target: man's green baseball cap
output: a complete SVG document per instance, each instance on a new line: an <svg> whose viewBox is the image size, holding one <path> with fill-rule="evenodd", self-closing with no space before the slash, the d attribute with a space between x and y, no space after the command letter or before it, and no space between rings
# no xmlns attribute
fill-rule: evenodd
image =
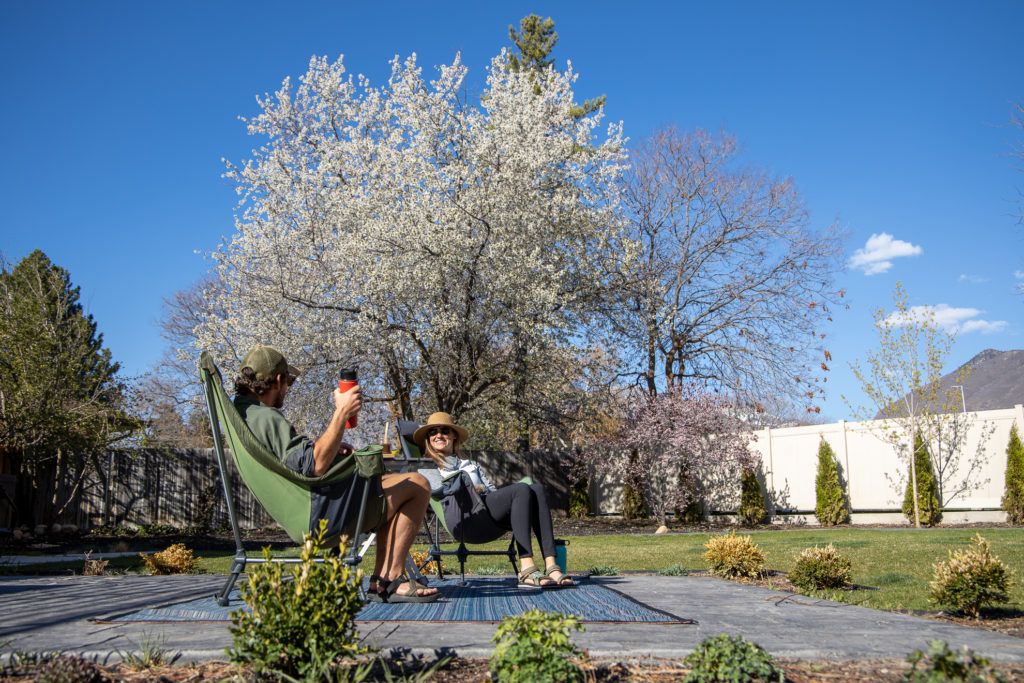
<svg viewBox="0 0 1024 683"><path fill-rule="evenodd" d="M257 380L262 381L272 380L282 374L286 374L293 380L301 374L298 370L288 364L284 356L279 351L272 347L264 345L256 345L247 354L243 360L241 369L249 368L253 370Z"/></svg>

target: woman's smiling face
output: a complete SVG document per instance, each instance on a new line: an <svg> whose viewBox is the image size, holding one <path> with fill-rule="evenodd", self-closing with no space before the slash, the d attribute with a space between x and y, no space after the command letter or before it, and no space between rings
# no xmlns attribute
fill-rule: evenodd
<svg viewBox="0 0 1024 683"><path fill-rule="evenodd" d="M453 430L448 427L433 427L427 433L427 438L434 449L445 455L449 455L453 452L455 441L455 435Z"/></svg>

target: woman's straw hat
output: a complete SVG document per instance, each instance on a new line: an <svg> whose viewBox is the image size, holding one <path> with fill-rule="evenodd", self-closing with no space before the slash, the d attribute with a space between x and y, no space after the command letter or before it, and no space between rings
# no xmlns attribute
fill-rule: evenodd
<svg viewBox="0 0 1024 683"><path fill-rule="evenodd" d="M449 413L443 412L435 412L429 416L426 422L413 433L413 440L421 449L425 447L425 443L427 432L434 427L446 426L455 431L458 436L458 442L462 445L468 438L469 434L468 430L456 424Z"/></svg>

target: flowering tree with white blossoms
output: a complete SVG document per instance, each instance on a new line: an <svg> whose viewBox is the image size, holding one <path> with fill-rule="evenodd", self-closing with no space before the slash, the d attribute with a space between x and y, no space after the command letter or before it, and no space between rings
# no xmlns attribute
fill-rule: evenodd
<svg viewBox="0 0 1024 683"><path fill-rule="evenodd" d="M638 391L633 392L628 416L616 436L603 448L592 447L588 452L597 472L614 480L635 482L640 485L652 515L665 525L668 513L699 500L704 487L714 485L716 495L722 495L724 482L738 482L740 468L756 466L756 457L747 447L753 437L748 426L734 414L726 400L686 383L656 395Z"/></svg>
<svg viewBox="0 0 1024 683"><path fill-rule="evenodd" d="M199 345L214 349L231 369L254 342L276 344L309 378L288 402L318 401L339 367L358 364L366 394L390 400L398 413L410 417L418 408L468 416L488 402L510 400L513 339L528 361L527 399L543 400L542 387L569 386L587 355L569 339L604 291L601 262L621 229L618 189L625 157L621 125L610 125L598 140L601 110L579 117L573 91L576 73L549 68L543 79L510 69L505 51L491 61L479 101L465 95L466 68L458 57L426 82L415 57L394 60L387 85L375 87L365 77L348 75L342 62L315 56L296 87L288 79L274 96L260 98L261 114L248 121L249 132L266 140L249 161L227 169L241 196L234 235L217 249L217 312L196 329Z"/></svg>

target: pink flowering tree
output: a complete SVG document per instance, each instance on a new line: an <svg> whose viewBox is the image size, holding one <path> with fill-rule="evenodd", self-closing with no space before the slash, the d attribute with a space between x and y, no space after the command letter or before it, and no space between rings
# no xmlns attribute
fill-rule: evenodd
<svg viewBox="0 0 1024 683"><path fill-rule="evenodd" d="M664 525L669 511L682 508L699 498L702 487L712 482L738 480L738 476L722 476L756 464L756 456L747 448L753 436L749 428L731 412L730 406L720 398L692 385L672 388L655 396L639 393L631 399L627 418L606 449L590 449L589 454L597 472L622 481L633 481L641 483L651 513Z"/></svg>

